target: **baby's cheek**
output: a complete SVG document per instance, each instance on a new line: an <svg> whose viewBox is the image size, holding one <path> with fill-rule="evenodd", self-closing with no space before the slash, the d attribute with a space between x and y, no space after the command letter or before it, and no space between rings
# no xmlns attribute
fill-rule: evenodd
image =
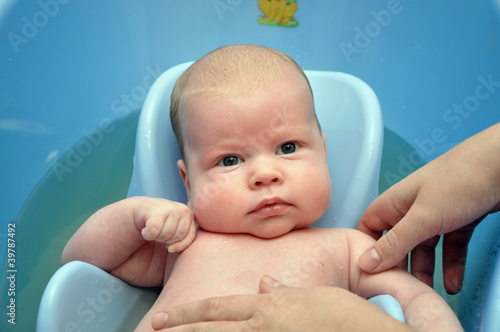
<svg viewBox="0 0 500 332"><path fill-rule="evenodd" d="M212 202L214 198L217 194L218 188L213 182L199 181L196 185L192 186L191 196L190 198L193 210L203 211L210 207L210 203Z"/></svg>
<svg viewBox="0 0 500 332"><path fill-rule="evenodd" d="M190 201L192 210L193 210L195 219L200 227L205 230L209 231L213 231L212 229L216 220L222 218L223 205L220 201L220 195L217 194L214 187L209 184L192 193Z"/></svg>
<svg viewBox="0 0 500 332"><path fill-rule="evenodd" d="M245 210L239 197L230 191L219 191L218 194L208 195L203 196L199 195L193 199L193 210L195 218L200 228L206 231L222 233L232 233L237 232L239 223Z"/></svg>
<svg viewBox="0 0 500 332"><path fill-rule="evenodd" d="M207 208L202 210L194 210L194 216L197 223L199 227L203 230L210 232L225 232L220 226L221 222L221 218L214 218L220 214L215 211L209 211Z"/></svg>
<svg viewBox="0 0 500 332"><path fill-rule="evenodd" d="M316 185L312 188L312 192L309 196L311 206L313 206L318 215L317 216L318 220L326 211L330 203L331 193L331 184L328 172L323 172L322 176L319 171L317 174L318 178Z"/></svg>

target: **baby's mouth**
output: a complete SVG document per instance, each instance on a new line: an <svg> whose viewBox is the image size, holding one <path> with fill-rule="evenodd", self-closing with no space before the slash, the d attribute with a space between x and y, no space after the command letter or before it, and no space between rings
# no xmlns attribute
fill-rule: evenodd
<svg viewBox="0 0 500 332"><path fill-rule="evenodd" d="M270 199L265 199L259 203L255 209L250 212L250 214L255 214L260 216L265 217L276 215L284 214L292 205L279 198L272 198Z"/></svg>

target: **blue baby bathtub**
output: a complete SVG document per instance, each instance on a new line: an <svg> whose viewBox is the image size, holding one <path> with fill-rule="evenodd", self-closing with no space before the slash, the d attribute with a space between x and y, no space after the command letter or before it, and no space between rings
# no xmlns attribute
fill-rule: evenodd
<svg viewBox="0 0 500 332"><path fill-rule="evenodd" d="M301 66L312 70L345 72L360 78L374 89L382 106L385 129L379 187L381 191L473 134L499 121L500 90L495 84L500 81L499 41L500 13L498 0L418 1L298 1L299 7L295 16L299 26L287 28L258 24L257 19L261 14L255 1L210 1L202 2L153 0L141 2L131 0L89 1L52 0L30 1L7 0L0 3L0 149L1 153L0 180L3 189L0 202L0 258L2 262L0 306L6 308L0 320L0 331L34 331L40 298L49 279L60 266L59 257L66 241L90 214L105 205L126 197L130 181L138 116L148 90L161 73L178 63L199 58L205 53L225 44L248 43L276 48L295 58ZM470 245L464 288L459 296L446 296L440 281L442 273L436 268L435 286L454 308L467 331L488 331L485 318L499 313L494 272L498 261L499 214L487 217L476 230ZM15 239L15 279L8 279L8 233ZM14 299L15 308L7 308Z"/></svg>

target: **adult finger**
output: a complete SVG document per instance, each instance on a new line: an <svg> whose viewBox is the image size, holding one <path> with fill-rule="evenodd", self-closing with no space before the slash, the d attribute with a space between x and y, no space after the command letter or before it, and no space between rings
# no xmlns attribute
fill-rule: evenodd
<svg viewBox="0 0 500 332"><path fill-rule="evenodd" d="M433 279L435 267L435 249L439 241L440 236L434 236L418 245L412 250L411 255L411 273L417 278L421 281L427 284L428 286L433 287Z"/></svg>
<svg viewBox="0 0 500 332"><path fill-rule="evenodd" d="M383 271L394 266L403 260L408 253L419 244L431 237L437 234L433 226L433 221L424 224L421 220L429 220L424 216L419 216L419 214L410 210L398 223L383 236L370 248L365 251L360 257L358 261L361 268L367 272L378 272Z"/></svg>
<svg viewBox="0 0 500 332"><path fill-rule="evenodd" d="M231 296L210 298L195 302L188 303L173 307L167 311L159 312L153 316L152 322L155 329L159 329L165 327L170 327L206 321L239 321L248 320L256 310L256 306L252 300L257 295L233 295Z"/></svg>
<svg viewBox="0 0 500 332"><path fill-rule="evenodd" d="M462 287L466 260L468 248L468 245L473 234L475 228L485 216L483 216L474 222L460 229L447 234L444 236L443 245L443 278L445 289L449 294L455 294L459 292Z"/></svg>
<svg viewBox="0 0 500 332"><path fill-rule="evenodd" d="M391 187L374 201L369 206L363 214L357 226L357 229L374 238L378 239L382 236L382 232L391 228L403 218L407 212L409 208L398 201L393 199L395 197L401 197L397 194L397 188Z"/></svg>
<svg viewBox="0 0 500 332"><path fill-rule="evenodd" d="M211 321L209 322L203 322L195 323L187 325L183 325L167 328L161 328L156 331L173 332L228 332L249 331L248 325L247 321Z"/></svg>
<svg viewBox="0 0 500 332"><path fill-rule="evenodd" d="M264 275L261 279L259 283L259 290L261 294L265 294L273 292L275 290L282 285L278 280L273 277L268 275Z"/></svg>

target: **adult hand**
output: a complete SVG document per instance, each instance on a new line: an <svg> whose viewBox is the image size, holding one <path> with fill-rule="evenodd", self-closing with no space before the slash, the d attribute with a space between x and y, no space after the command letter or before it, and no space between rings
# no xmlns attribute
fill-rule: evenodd
<svg viewBox="0 0 500 332"><path fill-rule="evenodd" d="M154 330L177 331L288 331L361 331L365 330L378 331L410 331L409 327L391 317L384 311L375 305L360 297L344 289L332 287L298 288L284 286L270 276L264 276L259 285L261 294L255 295L239 295L207 299L174 307L167 311L158 313L151 319Z"/></svg>
<svg viewBox="0 0 500 332"><path fill-rule="evenodd" d="M434 267L434 249L438 242L439 236L444 234L443 249L443 275L445 288L448 293L454 294L461 290L468 244L476 225L488 214L500 210L500 123L470 138L451 150L413 173L380 195L367 209L360 220L357 228L379 240L359 258L359 266L367 272L380 272L396 265L411 251L411 271L419 279L432 286ZM389 231L381 237L383 230Z"/></svg>

